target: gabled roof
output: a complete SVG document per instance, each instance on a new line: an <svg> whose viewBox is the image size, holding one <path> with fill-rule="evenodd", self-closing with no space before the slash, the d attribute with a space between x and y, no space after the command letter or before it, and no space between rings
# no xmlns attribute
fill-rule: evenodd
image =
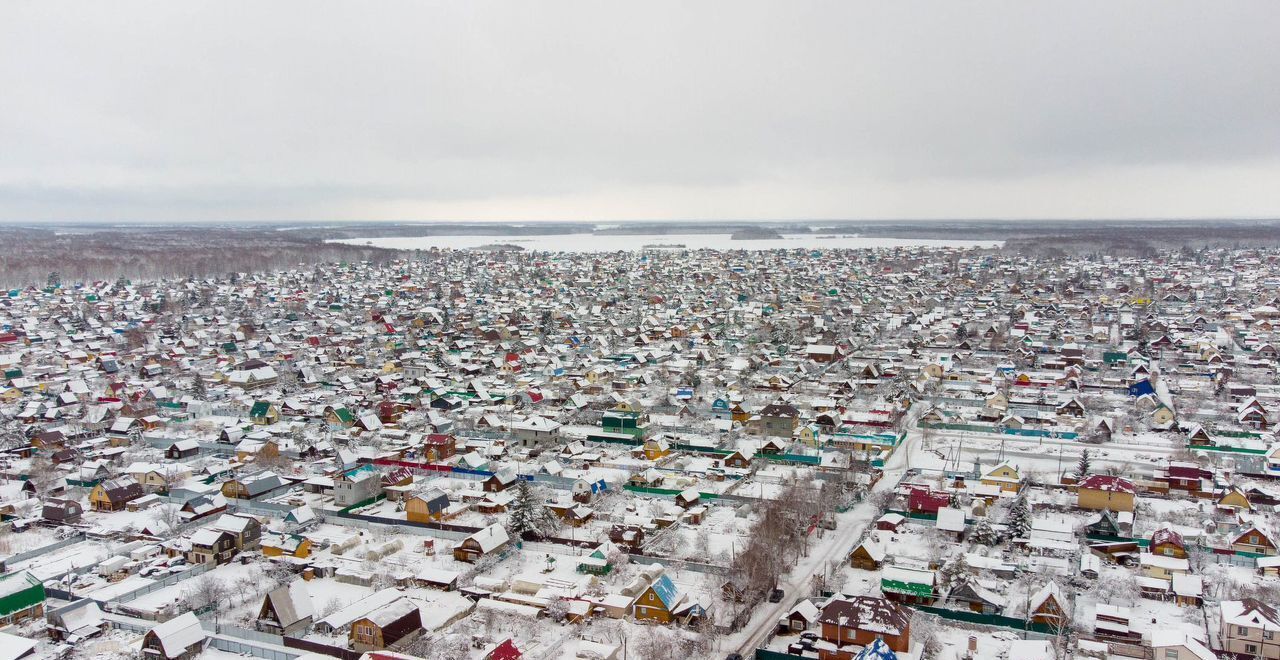
<svg viewBox="0 0 1280 660"><path fill-rule="evenodd" d="M187 612L179 616L158 625L151 629L150 633L157 638L166 656L175 657L180 655L193 646L204 642L206 635L199 620L193 612Z"/></svg>

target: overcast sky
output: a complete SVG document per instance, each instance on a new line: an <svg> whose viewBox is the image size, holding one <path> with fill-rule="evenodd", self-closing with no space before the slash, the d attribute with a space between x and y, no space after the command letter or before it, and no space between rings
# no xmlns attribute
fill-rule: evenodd
<svg viewBox="0 0 1280 660"><path fill-rule="evenodd" d="M321 2L63 2L14 0L0 4L0 220L171 220L502 219L1279 217L1280 206L1280 1L1126 2L705 1Z"/></svg>

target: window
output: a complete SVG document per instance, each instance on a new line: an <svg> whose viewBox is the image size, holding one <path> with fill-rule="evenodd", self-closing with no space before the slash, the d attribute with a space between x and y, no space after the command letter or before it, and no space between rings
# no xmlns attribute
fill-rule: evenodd
<svg viewBox="0 0 1280 660"><path fill-rule="evenodd" d="M1251 654L1257 654L1257 645L1253 644L1246 644L1245 649L1246 653Z"/></svg>
<svg viewBox="0 0 1280 660"><path fill-rule="evenodd" d="M1237 626L1237 635L1244 636L1248 636L1248 629L1243 626Z"/></svg>
<svg viewBox="0 0 1280 660"><path fill-rule="evenodd" d="M1274 637L1274 631L1267 630L1263 632L1263 640L1271 641Z"/></svg>
<svg viewBox="0 0 1280 660"><path fill-rule="evenodd" d="M1179 660L1179 651L1176 649L1166 649L1164 656L1166 660Z"/></svg>

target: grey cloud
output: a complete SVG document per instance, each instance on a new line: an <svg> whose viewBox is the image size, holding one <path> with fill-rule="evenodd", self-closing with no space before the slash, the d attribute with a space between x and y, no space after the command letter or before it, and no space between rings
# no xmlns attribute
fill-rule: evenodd
<svg viewBox="0 0 1280 660"><path fill-rule="evenodd" d="M636 217L894 217L1265 216L1279 213L1280 139L1280 64L1272 33L1280 14L1275 2L766 2L739 0L726 2L272 2L5 3L0 10L0 220L67 219L623 218Z"/></svg>

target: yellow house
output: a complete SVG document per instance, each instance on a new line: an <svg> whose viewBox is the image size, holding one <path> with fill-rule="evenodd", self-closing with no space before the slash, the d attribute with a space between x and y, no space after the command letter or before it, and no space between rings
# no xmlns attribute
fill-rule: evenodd
<svg viewBox="0 0 1280 660"><path fill-rule="evenodd" d="M1232 509L1236 511L1248 511L1253 509L1252 505L1245 494L1239 489L1235 487L1231 487L1217 500L1217 507L1224 509Z"/></svg>
<svg viewBox="0 0 1280 660"><path fill-rule="evenodd" d="M1167 407L1162 405L1154 410L1151 415L1152 423L1158 425L1162 425L1170 423L1174 420L1174 412Z"/></svg>
<svg viewBox="0 0 1280 660"><path fill-rule="evenodd" d="M423 523L439 521L443 518L450 504L448 498L442 491L434 489L427 492L412 495L405 500L406 519L411 522Z"/></svg>
<svg viewBox="0 0 1280 660"><path fill-rule="evenodd" d="M817 448L820 434L818 428L814 425L805 425L798 428L796 435L796 439L808 446Z"/></svg>
<svg viewBox="0 0 1280 660"><path fill-rule="evenodd" d="M643 446L643 450L645 457L649 460L656 460L671 454L670 443L664 438L651 438L646 440Z"/></svg>
<svg viewBox="0 0 1280 660"><path fill-rule="evenodd" d="M267 557L289 556L303 559L309 557L312 544L311 540L298 535L288 535L282 534L263 538L261 542L262 554Z"/></svg>
<svg viewBox="0 0 1280 660"><path fill-rule="evenodd" d="M981 483L985 485L997 487L1006 492L1016 492L1020 490L1022 483L1021 476L1016 466L1006 462L999 465L984 474L981 478Z"/></svg>
<svg viewBox="0 0 1280 660"><path fill-rule="evenodd" d="M1087 510L1107 510L1115 512L1127 511L1132 512L1134 508L1136 491L1134 484L1128 480L1120 477L1105 475L1092 475L1077 484L1078 507Z"/></svg>

